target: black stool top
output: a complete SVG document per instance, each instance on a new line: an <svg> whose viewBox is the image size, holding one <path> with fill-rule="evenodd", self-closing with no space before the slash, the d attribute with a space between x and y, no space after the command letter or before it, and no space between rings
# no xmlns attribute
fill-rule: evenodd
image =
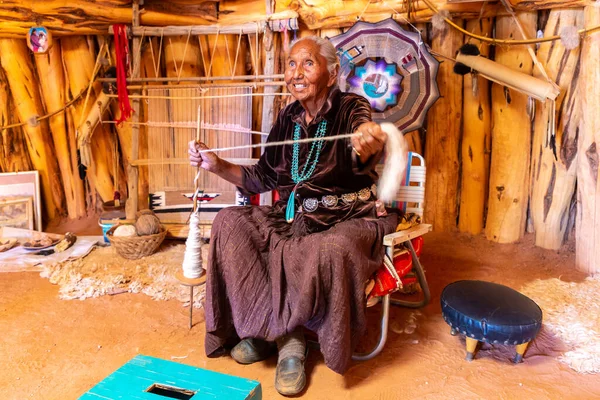
<svg viewBox="0 0 600 400"><path fill-rule="evenodd" d="M542 323L542 311L534 301L513 289L502 285L489 282L472 280L464 280L449 284L443 291L441 297L442 314L446 322L455 330L469 337L482 341L507 344L519 344L531 341L537 335Z"/></svg>

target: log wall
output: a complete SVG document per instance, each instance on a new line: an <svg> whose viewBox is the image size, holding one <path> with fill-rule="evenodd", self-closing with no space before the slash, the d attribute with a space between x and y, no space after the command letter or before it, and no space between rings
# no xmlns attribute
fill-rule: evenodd
<svg viewBox="0 0 600 400"><path fill-rule="evenodd" d="M545 248L558 250L564 242L567 231L571 202L575 190L577 162L578 123L581 117L581 106L579 93L580 77L579 59L580 55L580 47L568 51L560 41L541 43L537 53L538 58L550 78L559 85L561 92L555 103L555 121L551 120L553 110L550 102L544 105L540 104L536 109L532 147L530 212L536 237L536 245ZM545 35L550 35L554 32L560 32L562 28L569 26L583 27L583 10L551 10L545 29ZM552 123L555 127L555 136L550 135ZM534 75L541 78L540 72L536 69Z"/></svg>
<svg viewBox="0 0 600 400"><path fill-rule="evenodd" d="M526 224L529 187L529 173L531 138L531 107L527 95L495 83L492 86L492 146L488 206L485 233L489 240L504 243L515 242L523 236ZM496 61L517 71L528 74L532 73L533 63L524 45L496 49ZM500 38L523 38L512 17L501 17L496 19L496 35ZM519 13L518 17L528 38L535 37L537 13Z"/></svg>
<svg viewBox="0 0 600 400"><path fill-rule="evenodd" d="M433 229L439 231L455 231L458 213L457 198L459 181L459 156L458 152L460 139L462 114L462 85L463 77L454 73L452 64L444 61L439 67L437 80L440 93L440 97L430 110L427 117L427 129L425 151L425 158L427 169L426 194L426 201L424 213L424 219L433 225ZM453 57L463 43L463 34L455 30L449 28L433 36L432 45L433 51L447 57Z"/></svg>
<svg viewBox="0 0 600 400"><path fill-rule="evenodd" d="M578 189L577 194L577 221L576 266L579 270L595 275L600 269L600 181L598 177L598 169L600 157L600 100L599 94L600 90L600 35L596 34L585 38L582 44L581 67L581 75L586 89L579 92L582 99L582 115L578 148L579 160L577 172ZM589 6L584 9L584 20L586 26L600 24L600 8L593 6Z"/></svg>
<svg viewBox="0 0 600 400"><path fill-rule="evenodd" d="M489 164L491 148L491 120L490 81L478 75L469 74L464 77L463 90L463 106L461 160L462 172L460 198L459 231L476 235L483 231L488 188L489 174ZM467 22L466 29L470 32L489 37L491 36L493 24L491 19L486 18L479 20L472 20ZM482 44L480 51L482 55L489 56L489 48L488 44Z"/></svg>

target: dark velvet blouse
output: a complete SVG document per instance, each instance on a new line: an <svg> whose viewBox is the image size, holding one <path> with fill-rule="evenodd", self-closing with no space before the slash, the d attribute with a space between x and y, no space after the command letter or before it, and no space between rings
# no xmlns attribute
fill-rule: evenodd
<svg viewBox="0 0 600 400"><path fill-rule="evenodd" d="M378 178L374 168L382 154L371 157L363 166L352 150L350 138L324 142L317 165L311 177L295 185L291 173L293 145L267 147L258 162L252 166L242 166L243 187L239 189L247 194L263 193L275 189L279 191L281 200L273 205L272 217L284 219L286 204L290 194L295 189L296 200L295 205L297 210L305 198L316 198L320 201L324 195L338 195L355 193L376 183ZM268 137L268 142L289 140L293 139L294 125L298 124L301 129L301 138L314 137L321 121L326 119L327 125L326 137L355 132L360 125L371 120L370 106L367 100L355 94L342 92L335 86L330 90L328 98L315 118L307 125L305 121L305 111L297 100L281 111ZM293 233L304 234L324 230L339 222L352 218L361 217L376 218L374 195L368 201L357 200L349 204L339 201L335 207L327 207L321 204L312 212L296 212L292 229ZM300 143L299 170L303 169L312 143Z"/></svg>

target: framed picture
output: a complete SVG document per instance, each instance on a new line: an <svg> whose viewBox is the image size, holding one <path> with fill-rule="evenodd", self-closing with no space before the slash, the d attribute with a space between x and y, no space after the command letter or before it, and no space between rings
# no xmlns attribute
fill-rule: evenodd
<svg viewBox="0 0 600 400"><path fill-rule="evenodd" d="M33 202L33 215L34 229L38 231L42 231L41 194L40 196L40 181L38 171L23 171L25 172L7 173L0 173L0 199L4 198L27 197L31 197Z"/></svg>
<svg viewBox="0 0 600 400"><path fill-rule="evenodd" d="M25 197L0 197L0 227L12 227L33 230L34 226L33 199L32 195Z"/></svg>
<svg viewBox="0 0 600 400"><path fill-rule="evenodd" d="M27 44L30 49L35 53L46 53L50 47L52 39L51 34L45 27L38 27L31 27L27 35Z"/></svg>

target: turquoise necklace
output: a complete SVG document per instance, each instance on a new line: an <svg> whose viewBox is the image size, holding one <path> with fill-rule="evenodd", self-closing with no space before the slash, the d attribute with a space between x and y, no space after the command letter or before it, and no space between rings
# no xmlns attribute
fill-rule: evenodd
<svg viewBox="0 0 600 400"><path fill-rule="evenodd" d="M291 171L292 179L296 185L301 182L311 177L315 169L318 162L323 145L323 140L317 140L312 142L306 161L302 169L301 173L298 172L299 168L299 163L300 143L297 142L300 138L301 127L296 122L293 134L293 141L294 139ZM294 220L295 212L295 188L289 197L286 209L286 219L289 224ZM322 120L319 124L315 135L315 139L321 139L325 136L327 124L326 120Z"/></svg>

